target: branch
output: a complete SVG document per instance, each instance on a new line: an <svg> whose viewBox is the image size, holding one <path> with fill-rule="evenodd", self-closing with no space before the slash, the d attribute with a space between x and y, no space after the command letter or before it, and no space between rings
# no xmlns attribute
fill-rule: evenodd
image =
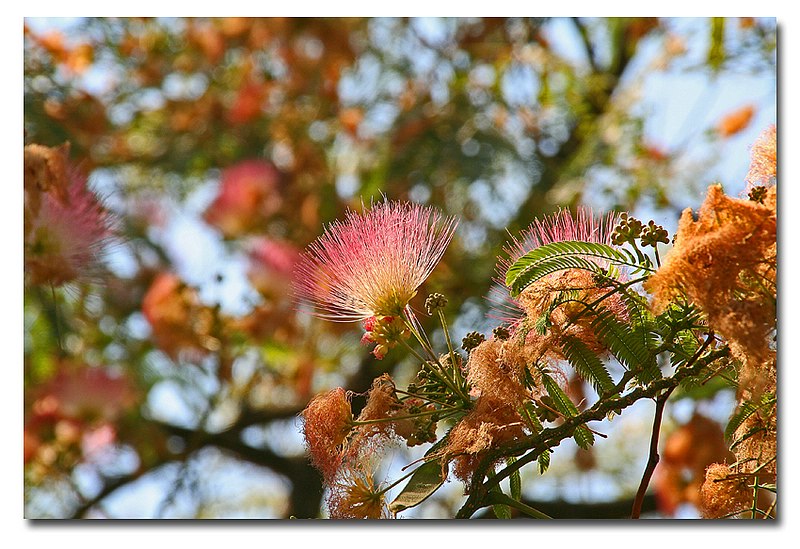
<svg viewBox="0 0 800 549"><path fill-rule="evenodd" d="M523 438L516 442L497 449L487 451L483 460L473 475L473 479L468 491L470 495L457 514L455 518L468 518L478 509L485 506L484 500L489 490L523 466L536 460L543 451L559 445L561 441L572 436L576 428L589 422L602 420L611 412L619 412L642 398L654 398L671 387L676 387L685 379L698 373L715 360L728 356L730 351L727 346L711 352L692 366L682 368L671 377L659 379L644 387L639 387L624 396L601 400L581 414L567 419L559 426L545 429L539 433ZM523 455L518 460L483 482L489 467L502 457Z"/></svg>
<svg viewBox="0 0 800 549"><path fill-rule="evenodd" d="M598 67L595 54L595 51L590 39L586 26L582 23L578 17L572 17L571 19L578 31L585 49L590 66L593 72L598 72Z"/></svg>
<svg viewBox="0 0 800 549"><path fill-rule="evenodd" d="M161 461L149 467L143 467L131 474L123 476L110 478L98 494L91 498L84 500L82 504L75 508L71 515L66 519L77 519L81 518L94 506L119 489L137 480L146 473L166 463L166 461Z"/></svg>
<svg viewBox="0 0 800 549"><path fill-rule="evenodd" d="M658 452L658 445L663 413L667 400L674 390L676 386L672 386L657 398L652 431L648 461L632 508L631 518L636 519L640 518L642 503L646 492L655 469L660 459ZM709 333L704 343L687 363L685 367L691 367L699 358L714 339L714 333Z"/></svg>
<svg viewBox="0 0 800 549"><path fill-rule="evenodd" d="M657 398L650 445L649 458L632 507L631 518L636 519L640 518L643 501L653 473L660 459L658 452L658 446L660 430L664 408L667 400L673 391L675 387L671 387L667 391Z"/></svg>
<svg viewBox="0 0 800 549"><path fill-rule="evenodd" d="M582 502L575 503L559 500L533 500L523 499L521 503L534 508L555 519L596 519L603 520L628 518L633 502L633 497L615 501L586 503ZM652 494L647 494L644 499L642 505L642 513L656 512L657 508L656 497ZM476 514L475 519L493 519L494 515L490 510ZM513 518L527 519L528 517L521 514Z"/></svg>

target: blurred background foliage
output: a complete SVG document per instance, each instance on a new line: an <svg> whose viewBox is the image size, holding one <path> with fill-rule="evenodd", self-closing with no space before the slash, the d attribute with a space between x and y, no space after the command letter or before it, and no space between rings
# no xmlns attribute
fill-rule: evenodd
<svg viewBox="0 0 800 549"><path fill-rule="evenodd" d="M296 416L314 394L337 385L362 393L385 370L400 380L412 376L414 364L397 349L378 362L359 343L359 326L321 322L296 309L289 291L292 266L299 252L345 211L384 197L430 204L462 219L454 241L413 304L419 311L428 292L446 293L456 336L493 327L485 312L497 257L508 237L557 207L629 210L673 228L682 207L699 205L706 185L721 178L733 194L743 187L750 142L775 118L776 30L775 19L538 18L438 19L117 19L91 18L72 20L26 19L24 33L24 143L54 147L69 142L70 157L113 213L118 234L104 254L101 273L59 287L25 282L25 453L26 517L319 517L322 483L305 458ZM632 422L588 454L572 450L542 478L531 472L526 497L553 500L535 505L555 516L624 516L645 454L647 426ZM692 502L691 483L699 462L720 456L694 456L690 445L674 443L676 470L663 474L650 510L668 517ZM713 390L688 397L691 412L674 418L673 431L683 437L718 437L731 408L702 407L718 396ZM451 516L461 488L453 483L415 516Z"/></svg>

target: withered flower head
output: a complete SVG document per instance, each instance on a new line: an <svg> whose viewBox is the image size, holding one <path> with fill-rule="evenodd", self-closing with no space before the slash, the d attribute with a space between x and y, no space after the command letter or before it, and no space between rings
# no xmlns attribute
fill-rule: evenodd
<svg viewBox="0 0 800 549"><path fill-rule="evenodd" d="M524 425L521 417L514 407L482 396L478 398L473 409L458 423L451 429L444 455L449 459L454 461L454 473L456 477L468 483L471 477L487 450L501 446L524 435Z"/></svg>
<svg viewBox="0 0 800 549"><path fill-rule="evenodd" d="M335 519L389 519L393 517L387 506L385 495L380 484L376 482L374 473L369 464L363 461L359 461L353 464L346 464L329 487L330 491L327 501L330 518Z"/></svg>
<svg viewBox="0 0 800 549"><path fill-rule="evenodd" d="M301 415L304 419L303 432L313 465L321 472L325 481L329 483L334 478L342 463L343 450L342 446L353 426L353 417L348 393L342 388L336 388L314 398L303 411Z"/></svg>

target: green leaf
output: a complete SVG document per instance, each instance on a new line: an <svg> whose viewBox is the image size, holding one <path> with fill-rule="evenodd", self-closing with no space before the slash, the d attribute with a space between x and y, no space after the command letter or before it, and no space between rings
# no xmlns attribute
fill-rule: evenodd
<svg viewBox="0 0 800 549"><path fill-rule="evenodd" d="M502 504L495 504L491 507L497 519L508 520L512 518L511 511L510 507L506 505ZM498 492L502 494L495 486L491 491L494 492Z"/></svg>
<svg viewBox="0 0 800 549"><path fill-rule="evenodd" d="M644 268L635 258L623 250L605 244L577 241L563 241L547 244L539 247L522 256L508 269L505 282L509 288L512 296L516 296L529 285L552 272L574 268L598 272L602 271L602 267L591 259L597 259L631 267L638 271Z"/></svg>
<svg viewBox="0 0 800 549"><path fill-rule="evenodd" d="M566 417L572 417L577 416L579 412L574 404L553 379L548 375L543 373L542 376L543 383L546 390L552 399L556 410ZM587 449L594 444L594 436L590 430L584 425L580 425L576 429L573 437L578 445L582 448Z"/></svg>
<svg viewBox="0 0 800 549"><path fill-rule="evenodd" d="M759 411L775 404L776 398L773 393L764 393L761 397L760 401L744 401L734 413L728 423L725 430L725 435L726 439L731 440L736 430L752 415Z"/></svg>
<svg viewBox="0 0 800 549"><path fill-rule="evenodd" d="M524 416L528 421L528 425L532 431L532 432L537 433L541 432L543 430L543 426L537 416L534 403L532 401L528 401L523 405L522 410ZM527 368L525 371L527 372Z"/></svg>
<svg viewBox="0 0 800 549"><path fill-rule="evenodd" d="M661 377L661 373L654 356L637 334L632 332L627 325L618 320L611 311L603 310L595 318L592 322L592 326L597 336L603 341L620 363L628 369L637 373L637 377L641 382L646 383Z"/></svg>
<svg viewBox="0 0 800 549"><path fill-rule="evenodd" d="M581 340L571 336L564 336L562 343L562 349L567 359L579 375L585 380L590 383L597 393L601 395L608 393L614 390L614 383L610 374L603 363Z"/></svg>
<svg viewBox="0 0 800 549"><path fill-rule="evenodd" d="M428 461L416 469L405 486L389 506L390 511L397 513L420 504L436 491L445 481L447 473L440 458ZM447 438L446 435L426 452L426 456L430 455L444 445Z"/></svg>
<svg viewBox="0 0 800 549"><path fill-rule="evenodd" d="M496 518L506 520L511 519L511 510L509 506L504 504L497 503L491 506ZM503 493L499 485L494 485L489 491L490 495L501 498L508 498ZM493 478L497 475L494 470L490 468L488 475L489 478Z"/></svg>
<svg viewBox="0 0 800 549"><path fill-rule="evenodd" d="M548 469L550 465L551 450L546 449L538 456L537 461L539 468L539 472L542 476Z"/></svg>
<svg viewBox="0 0 800 549"><path fill-rule="evenodd" d="M509 476L510 494L512 498L519 501L521 498L521 477L519 469L517 469ZM513 465L517 461L515 457L509 457L506 461L507 465Z"/></svg>
<svg viewBox="0 0 800 549"><path fill-rule="evenodd" d="M551 519L551 517L532 507L519 501L515 500L504 494L499 490L489 490L487 497L487 501L491 504L512 507L533 518L540 519Z"/></svg>
<svg viewBox="0 0 800 549"><path fill-rule="evenodd" d="M627 309L630 320L629 324L631 331L639 337L646 348L649 348L653 346L655 338L658 333L658 327L655 317L650 311L648 304L644 297L634 293L623 291L619 293Z"/></svg>

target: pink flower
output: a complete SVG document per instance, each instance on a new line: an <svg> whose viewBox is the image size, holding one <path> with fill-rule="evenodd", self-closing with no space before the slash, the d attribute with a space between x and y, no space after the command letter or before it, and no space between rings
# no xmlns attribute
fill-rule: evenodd
<svg viewBox="0 0 800 549"><path fill-rule="evenodd" d="M234 237L256 227L280 208L282 201L278 187L280 175L276 168L270 163L262 160L246 160L222 171L219 193L204 214L204 219L210 224L216 227L227 237Z"/></svg>
<svg viewBox="0 0 800 549"><path fill-rule="evenodd" d="M112 226L113 217L103 206L100 200L87 186L86 178L74 170L69 173L69 181L64 198L53 192L43 193L40 197L41 202L36 211L28 210L25 231L25 271L27 280L33 284L51 284L58 286L82 278L89 277L96 272L102 252L113 235Z"/></svg>
<svg viewBox="0 0 800 549"><path fill-rule="evenodd" d="M515 324L524 316L524 312L520 306L519 301L511 297L505 284L506 275L509 269L519 258L538 247L555 242L572 241L583 241L610 245L612 232L618 221L618 214L611 212L600 218L594 218L591 208L579 207L575 216L567 209L562 209L551 216L536 220L516 238L515 236L503 249L506 257L501 257L496 266L495 286L491 290L487 298L491 304L490 317L511 325Z"/></svg>
<svg viewBox="0 0 800 549"><path fill-rule="evenodd" d="M291 277L295 266L299 258L299 250L291 243L274 240L265 237L261 237L251 241L248 245L249 264L248 277L252 284L260 293L277 299L285 297L289 292Z"/></svg>
<svg viewBox="0 0 800 549"><path fill-rule="evenodd" d="M31 396L32 403L30 409L34 419L50 418L54 420L69 419L92 424L117 420L139 400L139 394L131 379L123 375L114 375L104 368L63 362L57 374L46 383L38 387Z"/></svg>
<svg viewBox="0 0 800 549"><path fill-rule="evenodd" d="M323 235L311 244L299 263L295 278L295 291L298 297L311 303L315 307L315 316L336 321L360 321L370 317L401 316L418 289L439 262L453 235L457 222L454 218L444 218L433 208L407 203L383 201L361 215L349 210L343 223L338 220L329 226Z"/></svg>

